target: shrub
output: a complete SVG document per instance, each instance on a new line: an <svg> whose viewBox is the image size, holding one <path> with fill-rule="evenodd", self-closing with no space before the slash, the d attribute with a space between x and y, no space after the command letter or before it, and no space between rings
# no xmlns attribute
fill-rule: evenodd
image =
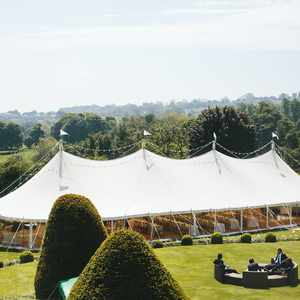
<svg viewBox="0 0 300 300"><path fill-rule="evenodd" d="M222 233L216 232L212 234L211 237L211 244L223 244L223 238L221 234Z"/></svg>
<svg viewBox="0 0 300 300"><path fill-rule="evenodd" d="M276 242L277 240L276 235L272 233L268 233L265 237L265 242L269 243Z"/></svg>
<svg viewBox="0 0 300 300"><path fill-rule="evenodd" d="M185 246L189 245L193 245L193 241L191 236L189 235L185 235L182 237L181 244L181 245Z"/></svg>
<svg viewBox="0 0 300 300"><path fill-rule="evenodd" d="M163 248L164 246L163 242L162 242L159 240L155 240L151 242L152 247L155 248Z"/></svg>
<svg viewBox="0 0 300 300"><path fill-rule="evenodd" d="M34 261L34 257L32 253L30 251L26 251L20 254L22 255L19 256L20 262L21 264L30 262Z"/></svg>
<svg viewBox="0 0 300 300"><path fill-rule="evenodd" d="M92 299L103 299L112 300L129 299L158 300L185 300L187 299L179 285L156 256L151 248L140 234L132 231L124 230L120 230L109 237L96 252L77 280L70 293L69 300Z"/></svg>
<svg viewBox="0 0 300 300"><path fill-rule="evenodd" d="M252 242L252 238L251 234L247 233L245 233L241 235L240 242L243 243L250 243Z"/></svg>
<svg viewBox="0 0 300 300"><path fill-rule="evenodd" d="M40 257L35 278L35 286L36 298L41 299L47 299L60 280L71 278L79 275L97 249L107 236L106 230L98 212L90 200L82 196L73 194L67 194L57 199L51 210L48 220ZM54 298L59 297L54 294Z"/></svg>
<svg viewBox="0 0 300 300"><path fill-rule="evenodd" d="M0 268L3 268L4 266L4 262L0 261Z"/></svg>

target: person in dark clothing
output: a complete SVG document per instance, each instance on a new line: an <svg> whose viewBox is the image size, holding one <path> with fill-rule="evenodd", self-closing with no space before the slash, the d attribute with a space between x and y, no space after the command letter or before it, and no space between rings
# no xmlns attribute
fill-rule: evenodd
<svg viewBox="0 0 300 300"><path fill-rule="evenodd" d="M224 264L223 257L221 253L220 253L216 256L218 257L214 260L214 264L216 265L220 265L218 266L222 265L224 266Z"/></svg>
<svg viewBox="0 0 300 300"><path fill-rule="evenodd" d="M232 273L239 273L234 269L230 268L229 266L225 265L223 259L223 255L220 253L219 253L213 263L218 266L224 268L224 272L225 274Z"/></svg>
<svg viewBox="0 0 300 300"><path fill-rule="evenodd" d="M294 264L291 258L287 258L282 264L281 267L282 271L286 273L287 272L293 269L294 265Z"/></svg>
<svg viewBox="0 0 300 300"><path fill-rule="evenodd" d="M278 247L277 253L274 259L274 262L276 266L281 266L285 261L288 257L287 256L280 247L279 249Z"/></svg>
<svg viewBox="0 0 300 300"><path fill-rule="evenodd" d="M264 270L266 271L270 271L276 266L274 258L271 258L271 263L264 266Z"/></svg>
<svg viewBox="0 0 300 300"><path fill-rule="evenodd" d="M259 266L258 263L255 262L253 258L250 258L249 261L248 267L248 271L261 271L262 269L263 268Z"/></svg>

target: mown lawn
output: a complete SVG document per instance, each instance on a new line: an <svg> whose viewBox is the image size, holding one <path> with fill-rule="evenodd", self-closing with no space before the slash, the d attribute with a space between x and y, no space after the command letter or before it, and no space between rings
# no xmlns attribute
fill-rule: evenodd
<svg viewBox="0 0 300 300"><path fill-rule="evenodd" d="M281 300L284 294L284 300L289 300L300 299L300 285L296 287L273 288L268 290L254 290L233 286L220 284L213 279L213 266L212 262L218 252L222 252L226 263L240 271L245 270L249 257L253 257L257 260L263 262L268 262L271 256L274 256L277 248L282 247L290 257L294 258L296 262L300 262L300 242L280 242L272 244L261 243L255 244L230 244L220 245L173 247L156 250L157 254L185 290L188 296L194 300L207 299L212 300L216 299L227 300L242 299L240 300L252 299L254 300L263 299Z"/></svg>
<svg viewBox="0 0 300 300"><path fill-rule="evenodd" d="M34 285L34 276L37 264L36 260L35 262L20 265L20 264L4 268L5 269L0 269L0 299L5 299L5 297L12 299L17 299L22 297L22 300L27 299L24 297L28 296L28 298L33 298L34 292L33 283Z"/></svg>
<svg viewBox="0 0 300 300"><path fill-rule="evenodd" d="M282 247L286 253L300 263L300 242L295 242L280 242L272 244L258 243L260 244L243 244L207 245L185 246L171 247L155 250L158 256L178 281L185 291L191 300L209 299L210 300L233 300L237 299L242 300L250 299L254 300L265 299L280 300L283 298L286 300L300 299L300 285L296 287L273 288L268 290L254 290L233 286L220 284L213 279L213 266L212 261L218 252L222 252L226 263L242 271L246 268L247 261L250 256L262 262L269 261L270 257L274 255L278 247ZM14 296L16 297L33 295L33 280L37 262L13 266L4 269L0 269L0 298L4 296Z"/></svg>
<svg viewBox="0 0 300 300"><path fill-rule="evenodd" d="M26 149L21 152L19 152L23 157L25 161L30 162L31 162L33 158L36 153L37 152L33 149ZM0 164L4 163L7 160L12 156L16 154L1 154L0 157Z"/></svg>
<svg viewBox="0 0 300 300"><path fill-rule="evenodd" d="M2 262L7 263L5 262L11 261L15 259L19 259L19 257L21 253L14 252L10 252L2 251L0 253L0 262Z"/></svg>

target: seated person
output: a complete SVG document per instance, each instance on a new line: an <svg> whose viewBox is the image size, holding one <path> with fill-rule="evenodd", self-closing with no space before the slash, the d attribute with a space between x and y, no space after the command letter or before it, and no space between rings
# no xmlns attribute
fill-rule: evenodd
<svg viewBox="0 0 300 300"><path fill-rule="evenodd" d="M288 258L286 254L285 254L281 248L278 248L277 251L277 253L275 257L274 258L274 262L276 266L281 266L282 263Z"/></svg>
<svg viewBox="0 0 300 300"><path fill-rule="evenodd" d="M270 271L271 270L276 266L275 261L275 259L273 258L271 258L271 263L264 266L264 270L266 271Z"/></svg>
<svg viewBox="0 0 300 300"><path fill-rule="evenodd" d="M294 264L291 258L287 258L282 264L280 269L285 273L293 269L294 265Z"/></svg>
<svg viewBox="0 0 300 300"><path fill-rule="evenodd" d="M220 265L218 266L223 265L224 267L224 262L222 258L223 258L222 254L220 253L216 256L218 257L214 260L214 264L216 265Z"/></svg>
<svg viewBox="0 0 300 300"><path fill-rule="evenodd" d="M279 249L278 247L276 256L273 259L272 257L271 264L264 267L270 274L280 274L282 273L282 269L284 266L284 265L288 259L287 255L286 255L280 247ZM286 266L289 268L290 267L290 263Z"/></svg>
<svg viewBox="0 0 300 300"><path fill-rule="evenodd" d="M259 264L255 262L253 258L250 258L249 261L248 267L248 271L261 271L262 269L262 267L258 265Z"/></svg>
<svg viewBox="0 0 300 300"><path fill-rule="evenodd" d="M221 253L219 253L213 263L218 266L224 268L224 272L225 274L232 273L239 273L234 269L230 268L230 267L225 265L223 259L223 257Z"/></svg>

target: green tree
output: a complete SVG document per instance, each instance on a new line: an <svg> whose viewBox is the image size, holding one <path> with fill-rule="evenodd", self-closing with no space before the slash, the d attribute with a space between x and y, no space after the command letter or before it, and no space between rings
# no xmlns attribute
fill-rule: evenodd
<svg viewBox="0 0 300 300"><path fill-rule="evenodd" d="M45 137L45 133L43 129L41 124L38 124L34 125L30 132L28 137L25 141L25 145L28 147L32 147L30 146L35 145L39 142L40 139Z"/></svg>
<svg viewBox="0 0 300 300"><path fill-rule="evenodd" d="M297 99L293 99L290 104L291 115L291 119L295 122L297 122L300 118L300 101Z"/></svg>
<svg viewBox="0 0 300 300"><path fill-rule="evenodd" d="M7 150L16 149L20 148L23 144L23 136L21 127L17 124L13 123L8 123L0 122L0 150Z"/></svg>
<svg viewBox="0 0 300 300"><path fill-rule="evenodd" d="M152 135L147 139L152 143L146 146L151 150L157 153L168 157L177 158L183 158L187 157L188 151L188 139L187 128L186 124L188 119L185 115L181 115L176 113L169 113L160 118L155 120L149 130Z"/></svg>
<svg viewBox="0 0 300 300"><path fill-rule="evenodd" d="M189 128L190 148L194 148L202 146L212 141L214 131L216 134L218 143L227 148L233 151L242 152L248 152L253 151L255 144L255 133L254 128L246 114L238 111L231 107L227 107L221 108L217 107L204 110L199 116L199 117L190 121L188 126Z"/></svg>
<svg viewBox="0 0 300 300"><path fill-rule="evenodd" d="M1 194L0 195L1 197L13 190L17 185L21 183L24 178L20 178L30 167L30 163L28 161L24 160L23 156L19 154L17 154L9 157L0 167L0 189L2 192L5 188L6 190ZM9 185L10 187L11 188L6 189ZM19 178L17 182L16 180ZM15 182L14 184L12 183Z"/></svg>
<svg viewBox="0 0 300 300"><path fill-rule="evenodd" d="M87 138L89 134L94 134L92 133L100 132L104 133L109 131L114 121L110 118L105 119L95 114L89 113L84 113L76 114L70 113L64 115L59 121L54 124L51 130L52 136L59 140L60 130L62 129L70 135L65 138L70 142L73 143L79 142Z"/></svg>
<svg viewBox="0 0 300 300"><path fill-rule="evenodd" d="M35 149L36 153L33 158L33 162L39 161L41 159L49 154L49 158L51 158L50 151L54 148L57 143L57 141L52 137L48 137L50 138L44 138L40 139L36 146L35 144L34 151Z"/></svg>
<svg viewBox="0 0 300 300"><path fill-rule="evenodd" d="M260 147L271 141L272 132L276 132L279 122L283 117L280 111L280 107L276 105L264 102L262 102L257 105L256 110L253 121L254 121L256 134L256 147Z"/></svg>

